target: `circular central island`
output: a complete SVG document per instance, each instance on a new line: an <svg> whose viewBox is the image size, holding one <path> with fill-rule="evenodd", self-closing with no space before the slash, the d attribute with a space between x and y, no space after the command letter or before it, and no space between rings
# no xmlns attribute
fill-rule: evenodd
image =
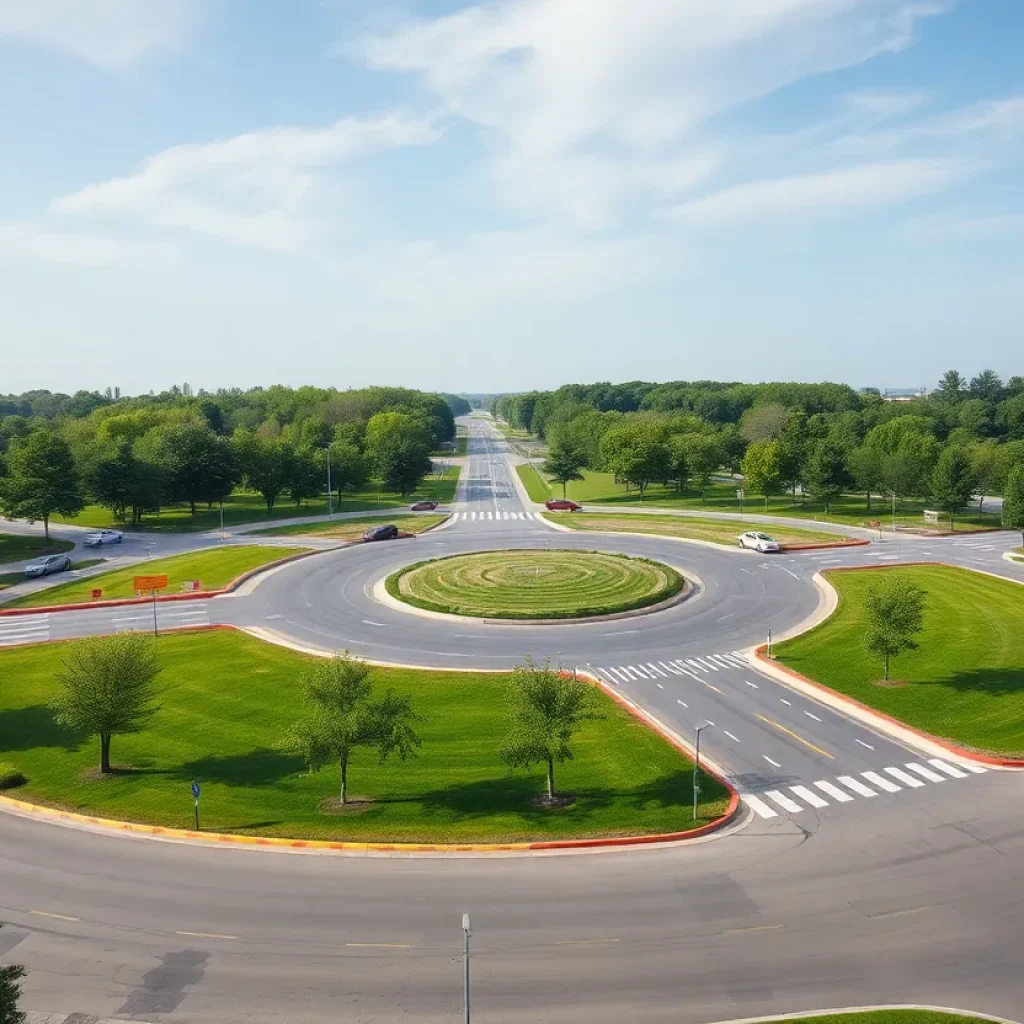
<svg viewBox="0 0 1024 1024"><path fill-rule="evenodd" d="M399 601L430 612L476 618L539 621L581 619L625 613L662 604L682 595L688 585L682 573L667 565L642 558L591 551L514 549L453 556L407 566L387 578L385 585L388 594Z"/></svg>

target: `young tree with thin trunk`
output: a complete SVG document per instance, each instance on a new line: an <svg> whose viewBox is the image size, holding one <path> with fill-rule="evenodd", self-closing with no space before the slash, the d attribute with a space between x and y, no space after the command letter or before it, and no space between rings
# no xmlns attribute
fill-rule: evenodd
<svg viewBox="0 0 1024 1024"><path fill-rule="evenodd" d="M0 966L0 1024L24 1024L27 1018L26 1013L18 1009L18 1005L20 998L20 980L25 976L25 968L20 965Z"/></svg>
<svg viewBox="0 0 1024 1024"><path fill-rule="evenodd" d="M302 756L310 772L317 772L327 765L337 764L340 775L339 802L344 806L348 801L348 770L352 756L359 748L376 748L380 765L394 752L403 760L413 756L421 741L414 730L414 724L422 719L413 710L410 697L388 691L379 699L374 700L370 666L345 654L312 666L304 676L306 715L291 728L285 748Z"/></svg>
<svg viewBox="0 0 1024 1024"><path fill-rule="evenodd" d="M600 718L594 709L594 692L591 686L564 672L551 669L549 664L539 667L528 659L525 664L514 669L507 690L509 729L500 752L502 760L511 768L528 768L537 763L545 764L547 775L547 801L555 801L555 764L572 759L571 740L584 721Z"/></svg>
<svg viewBox="0 0 1024 1024"><path fill-rule="evenodd" d="M970 502L976 486L976 478L970 451L965 446L955 445L947 445L940 455L932 475L931 484L932 499L940 510L948 513L950 530L954 530L954 516Z"/></svg>
<svg viewBox="0 0 1024 1024"><path fill-rule="evenodd" d="M779 442L772 440L761 440L753 443L749 446L742 462L742 469L745 487L753 492L763 494L767 512L770 493L777 493L782 485L782 466Z"/></svg>
<svg viewBox="0 0 1024 1024"><path fill-rule="evenodd" d="M826 516L830 513L830 505L840 498L851 482L850 474L847 469L847 451L841 444L825 438L814 445L807 461L805 473L807 486L813 500L824 503Z"/></svg>
<svg viewBox="0 0 1024 1024"><path fill-rule="evenodd" d="M155 645L149 637L138 633L123 633L75 642L63 660L64 670L56 677L61 689L51 703L57 722L76 732L101 737L101 773L111 772L110 755L111 738L115 735L141 732L157 709L155 679L161 669L157 659Z"/></svg>
<svg viewBox="0 0 1024 1024"><path fill-rule="evenodd" d="M584 479L582 471L586 463L586 457L584 453L570 444L560 440L555 440L550 447L548 456L541 468L546 475L554 482L562 486L564 499L566 495L566 484L571 481L580 481Z"/></svg>
<svg viewBox="0 0 1024 1024"><path fill-rule="evenodd" d="M884 681L889 679L890 659L907 650L917 650L916 636L922 631L926 591L905 576L894 573L887 576L881 584L870 587L866 597L864 611L865 626L863 640L865 649L871 654L884 660Z"/></svg>
<svg viewBox="0 0 1024 1024"><path fill-rule="evenodd" d="M1010 529L1020 530L1024 540L1024 463L1012 468L1007 479L1004 494L1002 517L1002 525Z"/></svg>

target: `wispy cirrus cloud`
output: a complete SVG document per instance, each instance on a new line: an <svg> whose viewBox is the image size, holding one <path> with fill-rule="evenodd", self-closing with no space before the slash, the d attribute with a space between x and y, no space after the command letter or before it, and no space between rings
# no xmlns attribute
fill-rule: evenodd
<svg viewBox="0 0 1024 1024"><path fill-rule="evenodd" d="M20 260L27 258L39 262L95 269L123 266L136 268L165 269L174 265L178 259L178 250L172 245L165 243L133 240L79 232L61 231L30 223L0 224L0 254Z"/></svg>
<svg viewBox="0 0 1024 1024"><path fill-rule="evenodd" d="M210 0L0 0L0 37L9 36L67 53L108 70L119 70L129 67L153 52L177 50L192 36L203 20L211 5Z"/></svg>
<svg viewBox="0 0 1024 1024"><path fill-rule="evenodd" d="M51 201L51 213L67 217L127 216L156 228L181 229L236 244L284 251L297 249L310 241L316 232L315 193L326 172L389 149L430 144L440 138L440 130L432 119L391 114L376 118L346 118L322 127L277 127L212 142L174 146L148 159L135 174L90 185Z"/></svg>

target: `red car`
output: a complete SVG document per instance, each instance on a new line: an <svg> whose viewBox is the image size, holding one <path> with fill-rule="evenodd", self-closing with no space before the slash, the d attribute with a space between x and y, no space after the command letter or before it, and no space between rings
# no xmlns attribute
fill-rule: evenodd
<svg viewBox="0 0 1024 1024"><path fill-rule="evenodd" d="M437 509L438 503L432 500L424 500L415 503L410 506L410 511L433 511Z"/></svg>
<svg viewBox="0 0 1024 1024"><path fill-rule="evenodd" d="M545 503L545 507L550 511L568 511L573 512L583 510L580 505L570 500L564 499L550 499Z"/></svg>

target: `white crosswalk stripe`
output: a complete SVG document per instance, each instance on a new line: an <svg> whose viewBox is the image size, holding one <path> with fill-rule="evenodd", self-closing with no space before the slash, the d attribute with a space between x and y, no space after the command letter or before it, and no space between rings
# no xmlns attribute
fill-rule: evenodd
<svg viewBox="0 0 1024 1024"><path fill-rule="evenodd" d="M967 777L967 773L957 767L937 758L932 758L928 763L953 778L962 778Z"/></svg>
<svg viewBox="0 0 1024 1024"><path fill-rule="evenodd" d="M823 799L811 790L804 786L796 785L789 788L792 792L815 808L821 808L829 806L828 801Z"/></svg>
<svg viewBox="0 0 1024 1024"><path fill-rule="evenodd" d="M751 794L744 794L743 798L744 802L762 818L767 819L778 817L778 812L773 809L762 801L757 797Z"/></svg>
<svg viewBox="0 0 1024 1024"><path fill-rule="evenodd" d="M794 813L804 810L803 807L779 791L775 790L769 790L763 794L785 810Z"/></svg>
<svg viewBox="0 0 1024 1024"><path fill-rule="evenodd" d="M885 767L885 772L911 788L920 788L926 784L900 768L894 767Z"/></svg>
<svg viewBox="0 0 1024 1024"><path fill-rule="evenodd" d="M878 794L860 781L847 775L837 777L837 781L859 795L869 798L877 796Z"/></svg>
<svg viewBox="0 0 1024 1024"><path fill-rule="evenodd" d="M907 763L905 767L928 781L935 782L940 782L947 781L945 777L932 769L926 767L915 763Z"/></svg>
<svg viewBox="0 0 1024 1024"><path fill-rule="evenodd" d="M892 793L901 791L901 787L873 771L862 772L862 776L874 785L887 792Z"/></svg>

